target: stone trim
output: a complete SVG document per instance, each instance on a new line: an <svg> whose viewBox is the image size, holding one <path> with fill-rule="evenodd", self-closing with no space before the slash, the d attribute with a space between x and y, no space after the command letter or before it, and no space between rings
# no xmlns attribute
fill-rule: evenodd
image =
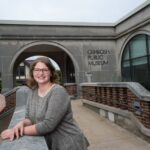
<svg viewBox="0 0 150 150"><path fill-rule="evenodd" d="M83 105L87 104L95 107L99 109L101 109L106 111L108 112L106 113L111 112L114 114L115 117L116 114L129 119L136 125L143 134L150 137L150 129L146 128L131 112L124 110L123 110L109 106L104 105L102 104L98 104L98 103L83 99L82 100ZM107 116L106 114L105 118ZM115 120L114 121L115 123Z"/></svg>

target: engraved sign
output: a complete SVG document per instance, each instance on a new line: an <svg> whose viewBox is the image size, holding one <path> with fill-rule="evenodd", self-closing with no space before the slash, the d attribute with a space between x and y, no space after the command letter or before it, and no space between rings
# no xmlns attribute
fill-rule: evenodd
<svg viewBox="0 0 150 150"><path fill-rule="evenodd" d="M87 50L87 55L88 65L92 66L103 65L107 65L109 63L107 57L110 53L110 50L104 49L99 49L95 50Z"/></svg>

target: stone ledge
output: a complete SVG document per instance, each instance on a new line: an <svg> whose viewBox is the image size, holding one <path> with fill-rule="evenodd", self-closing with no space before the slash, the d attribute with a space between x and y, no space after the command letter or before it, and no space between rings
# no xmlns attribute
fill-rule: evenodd
<svg viewBox="0 0 150 150"><path fill-rule="evenodd" d="M68 86L75 85L76 86L78 84L74 83L64 83L64 86Z"/></svg>
<svg viewBox="0 0 150 150"><path fill-rule="evenodd" d="M6 140L2 141L1 146L0 144L0 149L5 150L23 150L48 150L48 149L44 136L24 136L22 137L11 142L12 141ZM24 118L25 114L25 110L26 98L28 98L24 95L27 95L28 89L27 91L26 87L23 87L19 89L16 94L17 99L16 100L17 104L15 105L17 106L13 115L10 123L9 128L13 127L14 125ZM21 98L21 102L19 102L20 100Z"/></svg>
<svg viewBox="0 0 150 150"><path fill-rule="evenodd" d="M48 150L46 143L45 143L43 138L36 136L35 137L29 136L24 136L24 137L17 139L19 140L14 140L13 142L6 140L8 141L3 141L1 145L0 144L0 149L5 150L18 150L16 149L21 150L37 150L35 149L40 150Z"/></svg>
<svg viewBox="0 0 150 150"><path fill-rule="evenodd" d="M0 144L0 149L6 150L10 150L10 146L11 148L11 150L17 150L15 149L26 150L33 150L31 149L36 150L36 149L43 150L48 150L48 148L44 137L42 136L24 136L20 138L11 142L12 141L7 140L3 141L1 145ZM21 108L17 108L17 109L14 113L10 123L9 128L10 128L16 124L16 123L24 118L25 112L25 107L19 107Z"/></svg>
<svg viewBox="0 0 150 150"><path fill-rule="evenodd" d="M150 129L146 128L134 115L134 114L126 110L124 110L116 108L102 104L101 104L94 102L88 100L82 99L83 106L85 104L86 106L86 104L94 107L100 109L105 110L105 111L114 113L114 115L118 115L123 117L126 118L130 119L134 124L140 131L143 135L150 137Z"/></svg>

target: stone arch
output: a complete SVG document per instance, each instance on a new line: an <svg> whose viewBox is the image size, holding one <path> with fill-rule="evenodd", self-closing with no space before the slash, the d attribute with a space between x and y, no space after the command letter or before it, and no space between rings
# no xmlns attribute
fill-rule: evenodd
<svg viewBox="0 0 150 150"><path fill-rule="evenodd" d="M132 34L128 35L123 44L120 50L119 57L119 64L120 70L121 72L121 67L122 57L125 47L131 39L137 35L141 34L145 34L150 35L150 32L145 30L141 30Z"/></svg>
<svg viewBox="0 0 150 150"><path fill-rule="evenodd" d="M150 83L149 76L150 72L149 67L149 44L148 40L150 36L147 33L143 32L139 32L135 34L134 34L129 38L124 47L122 54L121 65L121 69L122 81L128 81L128 82L132 81L137 82L144 86L145 88L150 89ZM145 72L144 74L143 76L143 72Z"/></svg>
<svg viewBox="0 0 150 150"><path fill-rule="evenodd" d="M73 62L76 69L79 70L79 66L72 54L66 49L68 48L66 48L62 45L58 43L49 41L44 42L46 41L35 41L37 42L33 42L26 45L21 48L16 54L13 58L10 65L9 70L11 73L13 68L13 67L16 60L18 56L28 48L32 46L43 44L50 45L58 47L64 51L69 55Z"/></svg>
<svg viewBox="0 0 150 150"><path fill-rule="evenodd" d="M119 59L119 63L121 61L122 55L125 47L130 40L135 36L141 34L145 34L150 35L150 32L143 30L136 32L128 36L125 40L121 48L119 56L120 56Z"/></svg>
<svg viewBox="0 0 150 150"><path fill-rule="evenodd" d="M13 75L13 71L14 67L16 61L19 57L20 56L30 48L36 46L44 45L56 47L61 51L61 50L69 56L72 62L74 67L75 73L76 75L77 73L79 69L79 67L77 61L76 61L74 56L73 56L69 50L62 45L58 43L50 41L34 41L36 42L32 42L27 44L20 48L20 49L14 56L11 62L9 69L9 70ZM77 79L78 80L77 78L76 80L76 82L78 82ZM75 74L75 78L76 78L76 76Z"/></svg>

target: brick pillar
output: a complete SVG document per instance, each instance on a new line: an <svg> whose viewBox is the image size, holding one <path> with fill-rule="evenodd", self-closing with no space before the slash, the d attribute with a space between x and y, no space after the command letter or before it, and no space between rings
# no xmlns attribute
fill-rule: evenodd
<svg viewBox="0 0 150 150"><path fill-rule="evenodd" d="M118 88L117 87L113 87L112 90L112 94L113 106L117 108L119 107L119 103L118 94Z"/></svg>
<svg viewBox="0 0 150 150"><path fill-rule="evenodd" d="M142 110L141 119L140 117L142 124L143 122L144 126L150 129L150 102L145 101L141 101L141 104L140 102L142 109Z"/></svg>
<svg viewBox="0 0 150 150"><path fill-rule="evenodd" d="M119 91L119 96L120 108L123 109L127 110L128 109L127 96L127 88L121 88L120 86Z"/></svg>
<svg viewBox="0 0 150 150"><path fill-rule="evenodd" d="M112 106L112 98L111 87L107 87L106 90L106 95L107 105Z"/></svg>
<svg viewBox="0 0 150 150"><path fill-rule="evenodd" d="M128 109L129 111L134 112L133 106L133 102L137 99L136 95L134 95L128 88L127 93L127 97Z"/></svg>
<svg viewBox="0 0 150 150"><path fill-rule="evenodd" d="M105 88L103 87L101 87L101 92L102 104L105 104Z"/></svg>

